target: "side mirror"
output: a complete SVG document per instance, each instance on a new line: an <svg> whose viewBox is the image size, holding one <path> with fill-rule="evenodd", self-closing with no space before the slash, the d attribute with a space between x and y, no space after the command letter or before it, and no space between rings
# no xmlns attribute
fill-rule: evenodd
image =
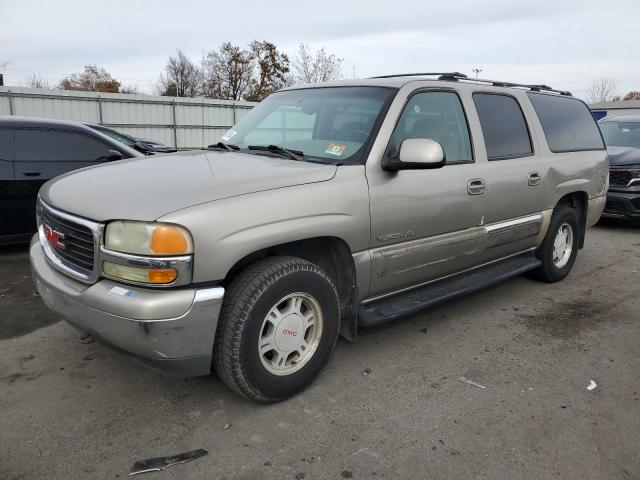
<svg viewBox="0 0 640 480"><path fill-rule="evenodd" d="M123 159L124 157L122 153L116 150L108 150L104 156L101 158L107 161L114 161Z"/></svg>
<svg viewBox="0 0 640 480"><path fill-rule="evenodd" d="M138 151L142 153L148 153L149 149L149 148L145 143L141 142L137 141L139 142L134 143L133 148Z"/></svg>
<svg viewBox="0 0 640 480"><path fill-rule="evenodd" d="M389 171L396 171L410 169L431 169L440 168L444 166L446 162L445 153L440 143L432 139L416 138L411 139L406 139L402 142L398 156L385 159L382 165L383 169Z"/></svg>

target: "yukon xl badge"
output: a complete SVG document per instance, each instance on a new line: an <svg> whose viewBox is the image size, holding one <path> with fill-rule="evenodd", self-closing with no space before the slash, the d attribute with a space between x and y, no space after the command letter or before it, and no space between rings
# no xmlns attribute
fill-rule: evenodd
<svg viewBox="0 0 640 480"><path fill-rule="evenodd" d="M386 242L392 240L396 240L405 238L410 237L415 235L415 231L409 230L404 232L390 233L377 236L376 239L379 242Z"/></svg>

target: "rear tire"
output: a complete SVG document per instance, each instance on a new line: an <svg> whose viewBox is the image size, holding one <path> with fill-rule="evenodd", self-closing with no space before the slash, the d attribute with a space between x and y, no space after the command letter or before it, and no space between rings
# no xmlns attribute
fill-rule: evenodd
<svg viewBox="0 0 640 480"><path fill-rule="evenodd" d="M265 259L250 265L231 282L225 296L214 347L214 368L226 385L239 394L253 400L264 403L273 403L287 398L300 392L310 384L327 362L335 346L339 334L340 309L337 291L330 277L318 266L301 258L279 256Z"/></svg>
<svg viewBox="0 0 640 480"><path fill-rule="evenodd" d="M557 207L552 216L547 233L542 243L536 252L537 258L541 260L542 265L531 272L534 277L545 282L552 283L560 281L566 277L572 269L579 247L579 239L581 235L581 227L576 210L568 205L564 204Z"/></svg>

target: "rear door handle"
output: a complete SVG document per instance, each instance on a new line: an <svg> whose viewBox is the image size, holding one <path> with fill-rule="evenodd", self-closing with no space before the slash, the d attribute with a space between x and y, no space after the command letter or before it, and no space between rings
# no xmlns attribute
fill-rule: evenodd
<svg viewBox="0 0 640 480"><path fill-rule="evenodd" d="M467 190L469 195L479 195L484 193L486 189L486 185L484 179L480 178L475 178L477 179L472 179L468 180L467 185Z"/></svg>
<svg viewBox="0 0 640 480"><path fill-rule="evenodd" d="M536 186L540 184L542 178L539 172L530 172L528 176L528 185L531 186Z"/></svg>
<svg viewBox="0 0 640 480"><path fill-rule="evenodd" d="M23 172L23 175L29 177L36 177L41 175L41 172Z"/></svg>

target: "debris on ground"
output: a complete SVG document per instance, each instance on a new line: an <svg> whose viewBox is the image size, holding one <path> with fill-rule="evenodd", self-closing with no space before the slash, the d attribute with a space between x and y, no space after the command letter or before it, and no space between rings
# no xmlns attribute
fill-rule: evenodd
<svg viewBox="0 0 640 480"><path fill-rule="evenodd" d="M85 344L89 344L94 342L95 341L93 337L89 334L84 334L86 335L81 335L79 338L80 343Z"/></svg>
<svg viewBox="0 0 640 480"><path fill-rule="evenodd" d="M129 476L155 471L160 471L171 466L194 460L208 454L208 450L200 449L195 450L171 456L153 458L135 462L129 474Z"/></svg>
<svg viewBox="0 0 640 480"><path fill-rule="evenodd" d="M592 391L596 389L598 385L597 384L593 379L591 379L589 385L586 387L588 391Z"/></svg>
<svg viewBox="0 0 640 480"><path fill-rule="evenodd" d="M463 376L457 378L461 382L484 389L487 387L478 383Z"/></svg>
<svg viewBox="0 0 640 480"><path fill-rule="evenodd" d="M231 424L225 424L223 428L226 430L230 429L231 428Z"/></svg>
<svg viewBox="0 0 640 480"><path fill-rule="evenodd" d="M365 376L371 373L371 369L369 368L365 368L362 373L363 376Z"/></svg>
<svg viewBox="0 0 640 480"><path fill-rule="evenodd" d="M22 361L27 361L31 360L35 358L33 354L30 354L26 356L21 358Z"/></svg>

